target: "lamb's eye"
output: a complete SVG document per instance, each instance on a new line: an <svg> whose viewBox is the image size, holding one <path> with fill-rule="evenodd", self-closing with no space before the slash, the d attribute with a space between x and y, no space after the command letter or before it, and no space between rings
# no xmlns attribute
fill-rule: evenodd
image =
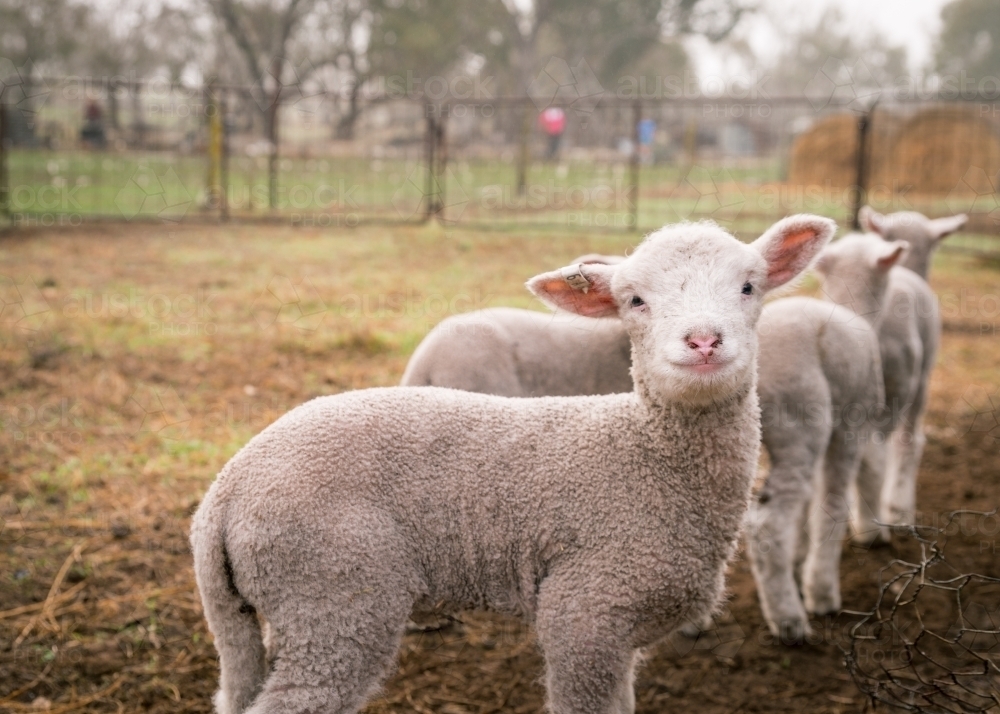
<svg viewBox="0 0 1000 714"><path fill-rule="evenodd" d="M743 285L742 291L742 295L751 295L753 291L753 286L748 282Z"/></svg>
<svg viewBox="0 0 1000 714"><path fill-rule="evenodd" d="M632 307L640 307L646 304L641 297L637 296L633 296L630 303Z"/></svg>

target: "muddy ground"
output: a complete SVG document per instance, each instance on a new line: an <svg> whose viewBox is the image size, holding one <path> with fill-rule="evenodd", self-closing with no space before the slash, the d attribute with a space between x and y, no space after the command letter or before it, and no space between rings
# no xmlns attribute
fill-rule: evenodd
<svg viewBox="0 0 1000 714"><path fill-rule="evenodd" d="M374 228L327 232L271 227L116 226L15 232L0 239L0 711L209 712L218 667L194 589L187 537L190 516L217 470L243 443L283 412L313 396L397 382L409 353L430 327L449 313L499 304L532 306L521 286L525 278L585 252L623 251L635 237L483 234L428 228ZM642 712L856 712L865 703L842 661L854 615L818 620L812 644L788 648L765 629L747 562L741 554L730 569L725 613L715 628L697 640L675 637L651 652L637 680L637 709ZM927 419L928 440L919 479L920 522L935 525L952 509L990 510L1000 505L998 370L999 266L965 256L941 255L931 280L942 301L945 331ZM456 620L420 621L405 640L399 668L368 712L533 712L543 710L542 661L529 630L513 619L471 612ZM920 555L913 540L899 536L890 548L845 551L841 566L845 610L866 611L877 601L879 570L896 558ZM949 538L947 559L954 571L1000 576L1000 520L972 515ZM945 603L926 612L927 626L946 629L954 615ZM891 641L866 657L893 657Z"/></svg>

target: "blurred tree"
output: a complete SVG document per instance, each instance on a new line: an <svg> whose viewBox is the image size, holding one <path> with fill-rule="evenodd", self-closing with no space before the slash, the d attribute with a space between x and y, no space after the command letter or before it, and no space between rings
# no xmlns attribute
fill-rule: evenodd
<svg viewBox="0 0 1000 714"><path fill-rule="evenodd" d="M937 44L935 60L936 68L941 73L957 74L963 70L974 78L1000 77L1000 8L995 0L953 0L941 10L942 28Z"/></svg>
<svg viewBox="0 0 1000 714"><path fill-rule="evenodd" d="M350 86L367 71L366 38L371 22L368 0L205 0L223 29L231 47L242 60L234 64L224 62L226 52L220 52L219 67L226 67L254 86L255 98L263 113L266 136L273 148L277 143L278 96L301 96L307 84L331 78L339 87Z"/></svg>
<svg viewBox="0 0 1000 714"><path fill-rule="evenodd" d="M749 6L740 0L632 0L628 3L617 0L537 0L528 8L512 2L503 3L509 12L508 32L513 38L517 93L524 93L544 66L543 55L560 57L573 67L583 60L603 86L613 85L628 68L638 62L660 42L691 34L703 35L714 41L722 40L732 30Z"/></svg>
<svg viewBox="0 0 1000 714"><path fill-rule="evenodd" d="M199 26L197 14L188 7L163 4L151 5L140 0L119 0L113 4L97 6L87 26L80 28L78 32L82 40L76 54L78 71L84 71L92 77L92 83L104 84L107 90L109 123L115 129L119 128L119 101L130 96L133 106L133 129L142 133L141 82L155 75L166 76L172 81L179 81L186 70L200 76L200 69L210 58L204 51L207 37Z"/></svg>
<svg viewBox="0 0 1000 714"><path fill-rule="evenodd" d="M849 23L839 8L830 8L822 14L816 23L794 31L782 30L785 40L782 49L772 61L765 64L764 73L770 77L765 88L772 95L784 94L788 95L805 94L814 100L825 102L840 94L836 99L848 102L856 99L870 102L881 90L892 85L895 80L908 73L906 47L892 45L876 32L863 33Z"/></svg>
<svg viewBox="0 0 1000 714"><path fill-rule="evenodd" d="M536 0L528 3L500 0L373 0L375 23L372 35L372 62L389 71L410 70L425 77L465 69L469 62L481 73L492 78L497 95L523 95L553 56L574 67L584 60L600 84L608 89L652 53L670 62L669 72L687 65L686 54L674 40L685 34L704 34L714 41L726 36L748 7L740 0Z"/></svg>
<svg viewBox="0 0 1000 714"><path fill-rule="evenodd" d="M81 39L79 29L87 26L91 11L88 7L65 0L0 0L0 84L3 102L20 110L31 132L38 101L44 98L44 91L39 87L40 75L64 73L75 68L72 59L79 47Z"/></svg>
<svg viewBox="0 0 1000 714"><path fill-rule="evenodd" d="M7 59L19 68L27 66L52 74L65 72L72 68L70 60L79 46L81 39L79 29L87 26L92 10L87 6L66 0L0 0L0 57Z"/></svg>

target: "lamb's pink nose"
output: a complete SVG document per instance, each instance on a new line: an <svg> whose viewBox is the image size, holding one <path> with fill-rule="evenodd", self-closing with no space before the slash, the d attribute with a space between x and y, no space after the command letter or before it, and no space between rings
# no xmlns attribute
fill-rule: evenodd
<svg viewBox="0 0 1000 714"><path fill-rule="evenodd" d="M721 338L717 335L704 336L702 335L692 335L687 338L687 344L690 349L696 350L706 357L710 357L721 342Z"/></svg>

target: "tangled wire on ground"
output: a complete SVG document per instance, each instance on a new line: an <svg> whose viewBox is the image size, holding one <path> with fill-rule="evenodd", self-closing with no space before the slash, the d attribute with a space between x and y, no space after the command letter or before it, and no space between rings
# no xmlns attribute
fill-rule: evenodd
<svg viewBox="0 0 1000 714"><path fill-rule="evenodd" d="M868 703L865 710L875 710L879 703L908 712L1000 712L1000 578L958 571L946 561L945 550L948 537L982 534L986 523L998 524L996 512L955 511L945 515L942 526L914 526L897 529L908 537L905 548L919 551L919 558L896 559L879 571L879 595L872 611L850 613L862 619L851 628L849 649L845 650L845 664Z"/></svg>

